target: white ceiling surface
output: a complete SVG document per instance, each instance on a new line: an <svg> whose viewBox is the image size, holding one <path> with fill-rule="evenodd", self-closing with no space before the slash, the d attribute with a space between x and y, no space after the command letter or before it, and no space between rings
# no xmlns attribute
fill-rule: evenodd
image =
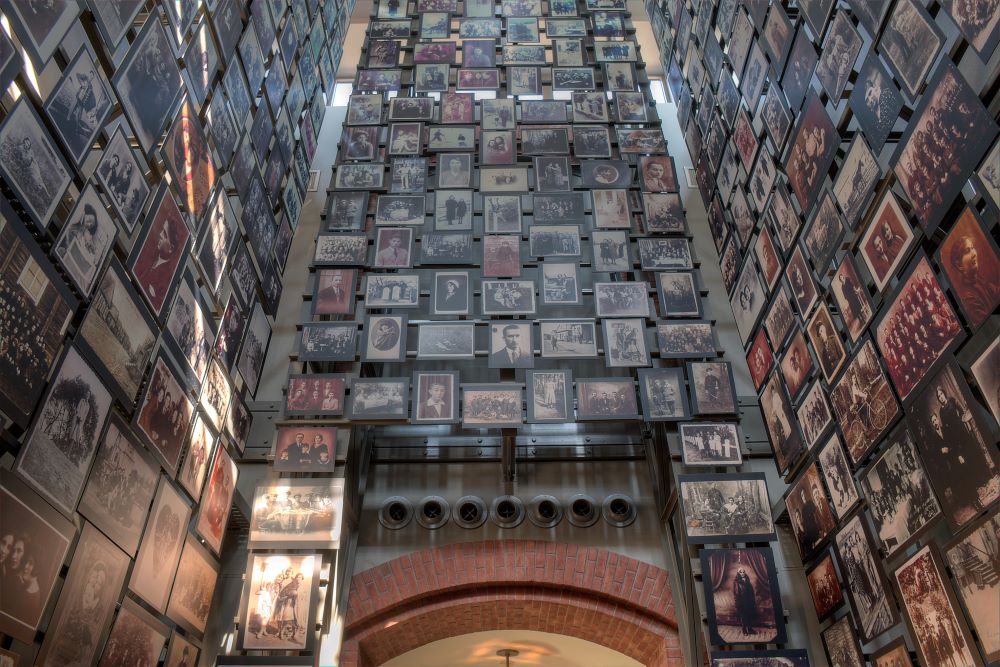
<svg viewBox="0 0 1000 667"><path fill-rule="evenodd" d="M337 76L338 80L351 80L355 77L365 34L365 28L370 18L374 0L357 0L351 19L351 26L345 38L343 54ZM651 77L663 77L663 70L659 58L659 50L651 28L642 0L628 0L628 7L632 15L632 21L636 31L636 40L640 48L641 56L645 62L647 75Z"/></svg>
<svg viewBox="0 0 1000 667"><path fill-rule="evenodd" d="M622 654L594 643L573 637L533 631L502 630L473 633L436 641L415 649L384 663L382 667L504 667L504 659L496 654L498 649L511 648L519 651L519 655L510 659L510 667L642 667L640 663Z"/></svg>

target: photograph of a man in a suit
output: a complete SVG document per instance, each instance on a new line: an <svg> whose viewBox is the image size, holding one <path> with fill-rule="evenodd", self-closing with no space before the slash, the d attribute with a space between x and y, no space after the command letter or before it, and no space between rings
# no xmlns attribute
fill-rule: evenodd
<svg viewBox="0 0 1000 667"><path fill-rule="evenodd" d="M531 347L530 325L524 324L509 324L505 326L496 325L492 326L492 351L489 366L493 368L530 368L534 366L534 359Z"/></svg>

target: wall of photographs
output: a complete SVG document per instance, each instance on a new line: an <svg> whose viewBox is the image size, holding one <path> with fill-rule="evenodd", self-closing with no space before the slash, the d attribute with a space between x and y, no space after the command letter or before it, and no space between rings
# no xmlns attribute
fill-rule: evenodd
<svg viewBox="0 0 1000 667"><path fill-rule="evenodd" d="M829 660L838 665L912 665L992 665L1000 659L1000 454L998 436L1000 369L1000 255L997 244L1000 197L1000 145L997 138L1000 22L995 3L903 0L814 0L806 2L650 0L647 4L662 50L664 65L705 206L779 470L789 484L781 511L796 537ZM720 647L744 642L715 629L724 623L708 600L710 643ZM703 555L702 577L713 588L727 570L713 560L721 555ZM758 559L744 561L758 573Z"/></svg>
<svg viewBox="0 0 1000 667"><path fill-rule="evenodd" d="M204 636L250 415L246 405L254 396L280 291L282 271L307 184L316 138L334 81L352 1L188 0L153 5L142 0L29 2L1 1L5 32L0 33L0 86L4 91L0 141L0 427L0 660L26 665L157 664L162 652L168 665L212 664L216 642Z"/></svg>

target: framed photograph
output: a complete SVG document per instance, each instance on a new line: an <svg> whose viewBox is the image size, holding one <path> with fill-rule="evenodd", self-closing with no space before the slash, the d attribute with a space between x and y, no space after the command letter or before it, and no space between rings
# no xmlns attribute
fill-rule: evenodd
<svg viewBox="0 0 1000 667"><path fill-rule="evenodd" d="M314 625L317 611L322 559L321 554L256 553L251 555L248 563L243 594L244 605L241 614L237 645L242 650L311 650L315 634L309 631ZM289 497L276 502L286 501L290 506L293 502Z"/></svg>
<svg viewBox="0 0 1000 667"><path fill-rule="evenodd" d="M152 664L157 661L170 635L170 628L148 612L133 600L126 598L121 605L104 648L99 667L110 667L136 660L142 664ZM173 581L171 576L168 581Z"/></svg>
<svg viewBox="0 0 1000 667"><path fill-rule="evenodd" d="M910 0L904 0L889 16L889 20L883 30L878 48L883 53L910 97L915 97L930 71L943 42L943 36L933 20L923 8Z"/></svg>
<svg viewBox="0 0 1000 667"><path fill-rule="evenodd" d="M433 310L434 315L464 315L469 313L471 300L471 293L468 271L452 272L440 271L434 273Z"/></svg>
<svg viewBox="0 0 1000 667"><path fill-rule="evenodd" d="M995 338L992 343L988 345L970 365L970 370L987 405L995 418L1000 422L1000 369L1000 338Z"/></svg>
<svg viewBox="0 0 1000 667"><path fill-rule="evenodd" d="M179 110L177 119L172 124L166 135L161 149L166 164L173 178L186 212L195 220L200 220L206 207L211 201L210 196L216 180L216 169L207 140L197 116L189 100L185 99Z"/></svg>
<svg viewBox="0 0 1000 667"><path fill-rule="evenodd" d="M184 364L189 386L200 387L207 371L213 341L217 336L213 328L214 322L205 312L211 313L211 306L201 298L201 294L190 275L186 273L181 278L164 329L163 344Z"/></svg>
<svg viewBox="0 0 1000 667"><path fill-rule="evenodd" d="M379 128L375 126L345 126L342 140L343 146L343 159L373 161L379 154ZM261 118L267 118L265 113ZM262 144L266 148L267 144Z"/></svg>
<svg viewBox="0 0 1000 667"><path fill-rule="evenodd" d="M530 280L483 280L481 289L482 295L482 312L484 316L497 315L532 315L536 312L535 301L535 282Z"/></svg>
<svg viewBox="0 0 1000 667"><path fill-rule="evenodd" d="M871 662L874 667L914 667L906 641L904 637L900 636L871 655Z"/></svg>
<svg viewBox="0 0 1000 667"><path fill-rule="evenodd" d="M93 143L114 103L107 80L95 64L87 49L81 49L65 69L62 77L46 101L45 108L60 138L66 146L76 165L80 165ZM86 111L77 108L78 100L86 100Z"/></svg>
<svg viewBox="0 0 1000 667"><path fill-rule="evenodd" d="M808 323L806 329L817 360L827 383L831 384L846 360L847 356L834 324L828 307L825 302L821 302Z"/></svg>
<svg viewBox="0 0 1000 667"><path fill-rule="evenodd" d="M775 293L768 311L763 320L764 328L773 347L777 348L783 345L798 319L792 310L791 301L784 287L779 287Z"/></svg>
<svg viewBox="0 0 1000 667"><path fill-rule="evenodd" d="M353 378L351 382L351 393L350 414L352 418L363 420L405 420L408 414L409 382L408 378L385 378L371 379Z"/></svg>
<svg viewBox="0 0 1000 667"><path fill-rule="evenodd" d="M480 139L480 165L493 165L512 164L516 163L514 132L507 130L483 130Z"/></svg>
<svg viewBox="0 0 1000 667"><path fill-rule="evenodd" d="M631 230L631 221L628 197L630 191L622 189L601 189L591 191L594 227L598 229L616 229ZM615 232L610 237L617 238L626 232ZM611 263L612 257L606 255L607 263Z"/></svg>
<svg viewBox="0 0 1000 667"><path fill-rule="evenodd" d="M612 153L611 148L610 136L607 127L601 126L581 126L573 126L573 154L579 158L610 158ZM596 190L593 194L597 194Z"/></svg>
<svg viewBox="0 0 1000 667"><path fill-rule="evenodd" d="M819 619L823 620L844 604L845 600L843 591L834 565L834 561L830 551L826 551L806 573L806 577L815 611Z"/></svg>
<svg viewBox="0 0 1000 667"><path fill-rule="evenodd" d="M313 263L317 266L341 266L362 265L366 262L368 251L368 242L367 235L362 233L344 233L330 234L320 233L316 238L316 246L313 259Z"/></svg>
<svg viewBox="0 0 1000 667"><path fill-rule="evenodd" d="M500 86L500 74L499 69L469 69L461 68L457 70L456 87L457 90L497 90Z"/></svg>
<svg viewBox="0 0 1000 667"><path fill-rule="evenodd" d="M881 64L880 60L874 53L869 53L862 66L857 81L852 90L848 103L871 149L876 152L880 152L898 117L904 103L901 93ZM855 2L854 6L867 4L862 2Z"/></svg>
<svg viewBox="0 0 1000 667"><path fill-rule="evenodd" d="M427 158L400 158L393 158L391 169L390 190L391 194L418 194L425 191L427 182Z"/></svg>
<svg viewBox="0 0 1000 667"><path fill-rule="evenodd" d="M569 155L569 136L567 127L547 127L543 128L525 127L520 130L521 145L520 154L527 155Z"/></svg>
<svg viewBox="0 0 1000 667"><path fill-rule="evenodd" d="M64 518L21 482L10 471L0 469L0 531L5 549L9 549L9 556L4 564L8 579L4 587L11 586L11 591L0 600L0 631L24 642L32 642L53 591L58 576L76 532L75 526ZM71 590L63 586L64 595Z"/></svg>
<svg viewBox="0 0 1000 667"><path fill-rule="evenodd" d="M565 157L536 157L534 163L536 179L536 192L558 192L569 191L571 187L569 160Z"/></svg>
<svg viewBox="0 0 1000 667"><path fill-rule="evenodd" d="M577 420L582 421L636 420L640 419L639 404L636 395L634 382L631 377L623 378L608 377L596 378L578 379L576 383L577 395Z"/></svg>
<svg viewBox="0 0 1000 667"><path fill-rule="evenodd" d="M422 123L416 122L394 122L390 126L387 144L387 155L412 155L421 153L422 135Z"/></svg>
<svg viewBox="0 0 1000 667"><path fill-rule="evenodd" d="M532 324L528 322L495 321L490 328L490 345L489 368L534 368Z"/></svg>
<svg viewBox="0 0 1000 667"><path fill-rule="evenodd" d="M154 608L162 613L166 608L175 570L180 556L192 510L181 495L166 478L161 476L144 534L129 581L129 588ZM163 577L164 572L172 573Z"/></svg>
<svg viewBox="0 0 1000 667"><path fill-rule="evenodd" d="M573 400L571 371L565 370L548 370L544 371L526 371L526 382L528 394L527 401L527 423L560 423L573 421Z"/></svg>
<svg viewBox="0 0 1000 667"><path fill-rule="evenodd" d="M542 95L542 80L540 68L532 66L507 66L507 87L510 94L515 96ZM565 116L560 120L565 121Z"/></svg>
<svg viewBox="0 0 1000 667"><path fill-rule="evenodd" d="M834 433L818 452L817 459L821 467L821 472L830 493L834 513L838 520L843 519L860 500L860 496L858 492L845 454L839 437Z"/></svg>
<svg viewBox="0 0 1000 667"><path fill-rule="evenodd" d="M401 69L358 69L357 82L355 89L363 91L398 91L401 87Z"/></svg>
<svg viewBox="0 0 1000 667"><path fill-rule="evenodd" d="M574 263L556 263L546 261L540 265L542 276L542 282L541 295L543 304L556 304L577 305L581 303L579 284L578 265Z"/></svg>
<svg viewBox="0 0 1000 667"><path fill-rule="evenodd" d="M736 321L738 331L744 344L748 342L760 316L766 301L764 290L757 270L752 262L747 261L740 273L730 302ZM775 342L772 336L772 344Z"/></svg>
<svg viewBox="0 0 1000 667"><path fill-rule="evenodd" d="M501 277L506 276L515 277L519 276L521 271L520 256L520 236L512 235L486 234L483 238L483 254L482 275L490 277Z"/></svg>
<svg viewBox="0 0 1000 667"><path fill-rule="evenodd" d="M830 290L852 343L856 342L864 332L874 313L870 296L857 271L853 257L848 253L836 270L830 284Z"/></svg>
<svg viewBox="0 0 1000 667"><path fill-rule="evenodd" d="M951 541L946 547L944 553L947 565L953 574L957 592L965 608L967 616L976 631L988 662L995 661L1000 655L1000 636L991 626L993 618L989 612L979 612L991 609L992 600L996 599L1000 582L978 577L979 567L989 567L991 553L995 553L994 549L996 531L1000 526L1000 514L995 513L977 522L964 534Z"/></svg>
<svg viewBox="0 0 1000 667"><path fill-rule="evenodd" d="M619 150L621 154L635 154L658 153L667 152L666 141L661 128L631 129L617 128ZM651 180L650 186L658 189L662 188L663 179L669 179L672 172L663 166L670 158L664 161L663 156L645 156L639 159L642 166L659 164L663 169L663 175L657 176L660 170L655 168L648 175ZM644 183L647 178L647 172L643 170ZM661 183L656 183L658 177ZM677 190L676 185L672 191Z"/></svg>
<svg viewBox="0 0 1000 667"><path fill-rule="evenodd" d="M786 494L785 501L791 520L792 528L797 540L800 555L803 561L811 560L836 527L836 522L829 506L816 463L811 463L791 486Z"/></svg>
<svg viewBox="0 0 1000 667"><path fill-rule="evenodd" d="M328 196L328 203L325 211L326 223L326 231L341 231L362 230L364 226L368 210L369 194L365 192L330 192Z"/></svg>
<svg viewBox="0 0 1000 667"><path fill-rule="evenodd" d="M879 204L872 219L859 244L860 253L879 291L883 290L895 274L908 253L914 241L914 233L905 215L891 192L886 192Z"/></svg>
<svg viewBox="0 0 1000 667"><path fill-rule="evenodd" d="M636 239L643 271L652 271L694 269L694 261L689 241L685 238L672 238L653 237Z"/></svg>
<svg viewBox="0 0 1000 667"><path fill-rule="evenodd" d="M648 121L647 102L644 93L640 92L632 92L623 91L614 93L614 103L617 121L621 123L644 123ZM622 65L616 65L617 68Z"/></svg>
<svg viewBox="0 0 1000 667"><path fill-rule="evenodd" d="M475 324L471 322L450 323L446 322L426 322L418 324L418 336L417 359L472 359L475 355Z"/></svg>
<svg viewBox="0 0 1000 667"><path fill-rule="evenodd" d="M299 478L295 479L277 479L260 482L255 490L250 522L249 549L262 549L292 548L297 549L334 549L339 548L344 497L344 479L321 479ZM295 521L290 521L289 513L297 501L295 497L312 499L308 509L299 508Z"/></svg>
<svg viewBox="0 0 1000 667"><path fill-rule="evenodd" d="M424 232L421 241L421 254L420 261L421 265L474 264L473 255L473 236L471 232Z"/></svg>
<svg viewBox="0 0 1000 667"><path fill-rule="evenodd" d="M833 194L844 214L846 223L853 228L865 210L875 191L875 186L881 177L882 172L876 158L860 136L856 136L849 149L833 186Z"/></svg>
<svg viewBox="0 0 1000 667"><path fill-rule="evenodd" d="M597 357L596 338L596 329L594 320L544 320L539 323L541 339L541 353L543 358L593 358Z"/></svg>
<svg viewBox="0 0 1000 667"><path fill-rule="evenodd" d="M571 91L576 90L593 90L596 88L595 79L595 72L593 68L589 67L552 67L552 84L553 90L567 90Z"/></svg>
<svg viewBox="0 0 1000 667"><path fill-rule="evenodd" d="M576 192L554 194L544 194L534 193L532 214L534 222L543 223L557 222L580 224L585 223L585 205L582 193Z"/></svg>
<svg viewBox="0 0 1000 667"><path fill-rule="evenodd" d="M484 193L509 192L526 192L530 191L529 182L529 170L527 166L519 166L515 167L484 167L479 169L480 179L480 191Z"/></svg>
<svg viewBox="0 0 1000 667"><path fill-rule="evenodd" d="M196 664L200 654L200 648L188 638L183 636L175 629L170 639L164 664L164 667L186 667L190 664Z"/></svg>
<svg viewBox="0 0 1000 667"><path fill-rule="evenodd" d="M377 228L373 264L373 268L410 268L412 264L412 251L413 229L409 228Z"/></svg>
<svg viewBox="0 0 1000 667"><path fill-rule="evenodd" d="M873 544L869 531L862 514L855 514L837 533L835 539L841 572L845 575L845 587L850 596L854 619L861 632L861 640L866 643L899 622L890 590L879 563L880 557Z"/></svg>
<svg viewBox="0 0 1000 667"><path fill-rule="evenodd" d="M802 210L808 210L817 197L832 162L839 143L839 136L819 98L815 93L811 93L800 117L799 123L793 136L793 141L786 163L786 167L791 187ZM811 147L815 144L820 146L819 152Z"/></svg>
<svg viewBox="0 0 1000 667"><path fill-rule="evenodd" d="M463 40L462 47L462 66L472 68L491 68L496 66L496 41L493 39L469 39Z"/></svg>
<svg viewBox="0 0 1000 667"><path fill-rule="evenodd" d="M365 309L384 308L413 308L419 305L419 274L374 274L368 273L366 277L365 286Z"/></svg>
<svg viewBox="0 0 1000 667"><path fill-rule="evenodd" d="M275 470L285 472L333 472L337 451L337 428L328 426L278 426L273 453Z"/></svg>
<svg viewBox="0 0 1000 667"><path fill-rule="evenodd" d="M173 47L161 23L162 13L158 10L149 16L112 79L119 101L129 120L143 153L147 156L155 146L168 120L174 116L175 109L183 90L181 73L173 56ZM241 114L237 120L242 120L246 114Z"/></svg>
<svg viewBox="0 0 1000 667"><path fill-rule="evenodd" d="M288 388L286 393L285 414L291 416L299 415L303 416L322 415L336 416L343 414L345 386L345 374L309 374L307 375L293 375L289 377Z"/></svg>
<svg viewBox="0 0 1000 667"><path fill-rule="evenodd" d="M588 189L611 188L628 188L632 181L632 173L631 168L627 162L620 160L585 160L580 162L581 172L581 181L583 186Z"/></svg>
<svg viewBox="0 0 1000 667"><path fill-rule="evenodd" d="M459 417L458 410L458 399L459 373L452 371L436 371L434 372L415 372L413 377L414 395L413 409L411 419L413 423L456 423Z"/></svg>
<svg viewBox="0 0 1000 667"><path fill-rule="evenodd" d="M649 317L650 313L648 293L649 287L648 283L636 281L632 282L623 281L619 282L594 282L594 297L596 304L596 315L601 318L610 317Z"/></svg>
<svg viewBox="0 0 1000 667"><path fill-rule="evenodd" d="M656 325L656 331L660 358L702 358L715 356L718 348L713 328L709 322L705 320L683 322L665 321L658 321Z"/></svg>
<svg viewBox="0 0 1000 667"><path fill-rule="evenodd" d="M841 216L837 209L829 192L825 191L803 233L802 239L813 265L820 276L825 275L828 266L839 249L846 230Z"/></svg>
<svg viewBox="0 0 1000 667"><path fill-rule="evenodd" d="M195 524L195 531L214 554L219 554L229 518L229 512L239 473L238 468L225 447L220 445L216 450L215 456L208 475Z"/></svg>
<svg viewBox="0 0 1000 667"><path fill-rule="evenodd" d="M754 643L781 643L786 638L777 575L770 547L736 549L704 549L701 553L702 572L707 573L703 578L709 632L712 644L723 645Z"/></svg>
<svg viewBox="0 0 1000 667"><path fill-rule="evenodd" d="M808 667L809 663L808 651L803 650L777 650L755 651L729 651L712 653L710 663L711 667L741 667L747 661L780 659L779 664L791 667Z"/></svg>
<svg viewBox="0 0 1000 667"><path fill-rule="evenodd" d="M147 222L129 257L129 267L141 290L151 307L155 316L161 319L164 307L178 282L177 275L182 267L182 259L186 257L191 234L183 219L174 199L165 186L161 186L157 194Z"/></svg>
<svg viewBox="0 0 1000 667"><path fill-rule="evenodd" d="M219 567L218 563L193 535L188 533L177 569L166 614L186 629L200 634L204 633L212 603Z"/></svg>
<svg viewBox="0 0 1000 667"><path fill-rule="evenodd" d="M405 360L407 351L406 343L407 325L407 315L375 315L369 314L366 319L364 327L365 334L362 357L363 361L401 362Z"/></svg>
<svg viewBox="0 0 1000 667"><path fill-rule="evenodd" d="M484 230L486 234L503 233L521 233L521 200L519 195L485 195L483 199L483 220Z"/></svg>
<svg viewBox="0 0 1000 667"><path fill-rule="evenodd" d="M354 94L350 96L346 121L347 125L376 125L380 124L382 117L382 104L383 96L380 94Z"/></svg>
<svg viewBox="0 0 1000 667"><path fill-rule="evenodd" d="M693 423L685 422L678 425L683 464L687 466L710 466L741 465L743 460L740 445L741 440L737 425L732 423L711 423L703 422ZM644 413L648 419L651 413L646 407L644 397ZM681 369L661 369L679 371ZM639 388L643 388L642 379Z"/></svg>
<svg viewBox="0 0 1000 667"><path fill-rule="evenodd" d="M539 225L535 224L529 230L529 254L534 257L546 258L551 257L579 257L581 250L579 227L572 225Z"/></svg>
<svg viewBox="0 0 1000 667"><path fill-rule="evenodd" d="M1000 303L1000 251L983 227L982 221L972 208L966 206L936 253L937 264L942 269L967 321L973 329L981 325Z"/></svg>
<svg viewBox="0 0 1000 667"><path fill-rule="evenodd" d="M757 330L757 332L746 354L747 363L755 388L759 391L774 366L774 357L763 328Z"/></svg>
<svg viewBox="0 0 1000 667"><path fill-rule="evenodd" d="M168 361L164 353L160 351L157 355L149 382L140 408L135 418L135 422L141 432L152 446L155 453L168 472L175 473L178 465L183 443L182 434L186 433L191 421L194 407L179 379L179 374Z"/></svg>
<svg viewBox="0 0 1000 667"><path fill-rule="evenodd" d="M438 190L435 194L435 216L434 229L440 231L447 231L472 230L472 219L474 214L473 203L473 193L469 190Z"/></svg>
<svg viewBox="0 0 1000 667"><path fill-rule="evenodd" d="M605 362L608 368L650 366L650 360L645 337L645 319L635 318L626 319L605 319L602 323L603 334L605 345Z"/></svg>
<svg viewBox="0 0 1000 667"><path fill-rule="evenodd" d="M728 542L749 542L772 541L776 539L764 475L760 473L741 473L737 474L718 474L678 475L684 523L688 541L692 544L706 544Z"/></svg>
<svg viewBox="0 0 1000 667"><path fill-rule="evenodd" d="M522 385L499 383L497 384L466 384L462 386L462 423L464 427L482 428L513 427L519 426L523 422L522 405Z"/></svg>
<svg viewBox="0 0 1000 667"><path fill-rule="evenodd" d="M688 373L691 391L692 409L695 414L734 414L738 412L731 364L727 362L712 361L708 362L695 361L688 363Z"/></svg>
<svg viewBox="0 0 1000 667"><path fill-rule="evenodd" d="M434 99L427 97L395 97L389 100L389 121L434 121ZM436 16L432 14L424 14L421 19L426 21L428 16Z"/></svg>
<svg viewBox="0 0 1000 667"><path fill-rule="evenodd" d="M316 270L313 298L313 316L350 314L354 312L356 268L324 268Z"/></svg>
<svg viewBox="0 0 1000 667"><path fill-rule="evenodd" d="M762 125L779 151L783 149L786 136L792 124L792 115L780 87L771 82L757 115L762 119ZM726 90L726 83L720 88L720 92Z"/></svg>
<svg viewBox="0 0 1000 667"><path fill-rule="evenodd" d="M954 200L998 133L998 127L959 71L952 64L944 63L931 83L901 140L894 171L915 212L923 230L929 235L934 232ZM926 166L943 162L952 165L947 173L932 177ZM903 14L917 11L914 2L907 0Z"/></svg>
<svg viewBox="0 0 1000 667"><path fill-rule="evenodd" d="M687 225L683 207L679 194L665 193L643 193L643 204L645 212L644 223L644 231L651 234L656 233L687 233Z"/></svg>
<svg viewBox="0 0 1000 667"><path fill-rule="evenodd" d="M471 183L472 166L472 156L468 154L453 154L440 158L441 166L437 174L439 188L460 188L469 187ZM464 216L458 216L457 209L453 214L452 220ZM469 210L471 217L471 206Z"/></svg>
<svg viewBox="0 0 1000 667"><path fill-rule="evenodd" d="M925 545L894 571L893 576L905 614L907 626L925 664L933 664L939 656L959 664L983 667L983 662L974 645L971 634L963 616L958 609L958 601L949 583L942 560L936 548L931 545Z"/></svg>
<svg viewBox="0 0 1000 667"><path fill-rule="evenodd" d="M760 403L779 472L786 472L804 450L804 442L788 398L784 391L779 375L775 372L766 383L761 394Z"/></svg>
<svg viewBox="0 0 1000 667"><path fill-rule="evenodd" d="M566 103L562 100L521 100L521 123L564 123L568 121ZM580 128L573 128L575 133ZM574 144L576 140L574 136Z"/></svg>
<svg viewBox="0 0 1000 667"><path fill-rule="evenodd" d="M261 305L257 303L254 308L240 352L237 367L251 396L255 394L257 389L272 331L271 326Z"/></svg>
<svg viewBox="0 0 1000 667"><path fill-rule="evenodd" d="M380 163L376 164L363 164L348 163L336 165L334 183L335 188L348 190L373 188L380 189L384 187L385 165Z"/></svg>
<svg viewBox="0 0 1000 667"><path fill-rule="evenodd" d="M859 642L857 634L851 622L850 616L844 615L824 630L821 636L828 656L835 656L839 663L845 667L865 667L866 661Z"/></svg>
<svg viewBox="0 0 1000 667"><path fill-rule="evenodd" d="M684 376L682 368L639 369L638 376L644 419L648 421L677 421L689 418L690 414L688 407Z"/></svg>
<svg viewBox="0 0 1000 667"><path fill-rule="evenodd" d="M864 459L899 414L900 410L870 340L866 340L857 351L831 392L831 400L838 423L844 435L848 451L855 466Z"/></svg>
<svg viewBox="0 0 1000 667"><path fill-rule="evenodd" d="M816 381L809 389L805 390L799 406L796 411L796 415L800 423L807 447L811 449L816 445L832 423L832 417L824 389Z"/></svg>
<svg viewBox="0 0 1000 667"><path fill-rule="evenodd" d="M131 235L140 216L145 202L148 198L151 189L144 176L146 169L138 159L129 145L120 125L114 133L105 148L101 159L95 171L95 177L107 193L113 209L119 218L124 224L126 233Z"/></svg>
<svg viewBox="0 0 1000 667"><path fill-rule="evenodd" d="M803 253L800 247L796 246L788 262L786 269L786 279L791 290L799 313L803 318L807 316L818 300L818 291L811 272L808 267Z"/></svg>
<svg viewBox="0 0 1000 667"><path fill-rule="evenodd" d="M836 12L830 26L816 70L816 75L827 94L832 100L840 100L851 71L863 44L862 39L845 12Z"/></svg>

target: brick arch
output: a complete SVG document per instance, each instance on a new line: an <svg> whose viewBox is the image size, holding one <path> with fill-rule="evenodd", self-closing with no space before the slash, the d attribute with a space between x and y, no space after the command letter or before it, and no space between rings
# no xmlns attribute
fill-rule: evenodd
<svg viewBox="0 0 1000 667"><path fill-rule="evenodd" d="M602 548L529 540L504 540L454 544L408 554L355 575L351 582L340 667L376 667L401 654L436 640L486 630L519 629L540 631L583 638L620 652L650 667L670 667L683 664L672 595L666 570Z"/></svg>

